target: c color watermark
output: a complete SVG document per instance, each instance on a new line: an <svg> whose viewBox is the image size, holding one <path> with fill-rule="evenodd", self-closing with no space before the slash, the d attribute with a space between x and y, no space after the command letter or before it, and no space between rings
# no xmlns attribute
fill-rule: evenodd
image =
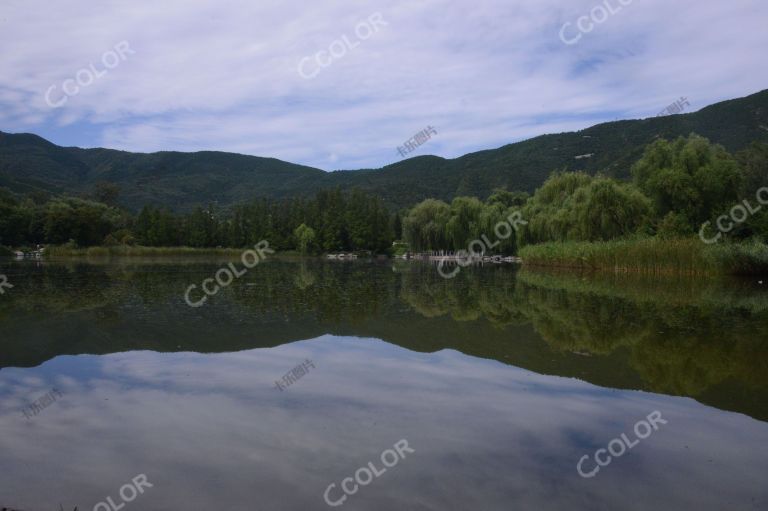
<svg viewBox="0 0 768 511"><path fill-rule="evenodd" d="M53 101L52 96L57 87L55 84L50 86L47 90L44 96L46 104L52 108L59 108L66 104L69 98L79 94L81 87L85 88L93 84L96 80L101 78L107 74L110 70L115 68L123 61L127 60L127 55L135 54L135 50L131 49L127 41L121 41L115 45L113 49L106 52L101 56L102 69L97 69L95 64L91 62L89 67L78 70L75 74L74 78L67 79L62 82L61 87L63 93L58 100Z"/></svg>
<svg viewBox="0 0 768 511"><path fill-rule="evenodd" d="M5 289L3 288L12 289L14 286L8 282L8 279L6 275L2 274L0 274L0 295L6 294L5 293Z"/></svg>
<svg viewBox="0 0 768 511"><path fill-rule="evenodd" d="M632 443L626 434L622 433L619 438L615 438L608 443L607 448L600 448L593 455L596 465L591 471L585 472L583 468L584 463L591 457L588 455L582 456L576 466L577 471L582 478L592 478L604 467L608 466L611 462L613 458L618 458L639 444L641 440L647 439L653 432L659 429L659 424L666 424L669 422L663 419L662 420L660 411L653 411L644 419L636 423L634 427L634 432L637 439Z"/></svg>
<svg viewBox="0 0 768 511"><path fill-rule="evenodd" d="M146 474L139 474L131 480L131 483L125 484L119 489L119 494L122 502L116 505L111 496L106 497L106 500L98 503L93 507L93 511L118 511L125 507L127 503L134 501L139 495L144 493L144 488L152 488L154 484L148 483Z"/></svg>
<svg viewBox="0 0 768 511"><path fill-rule="evenodd" d="M599 4L592 8L589 14L579 17L576 21L576 25L579 33L575 36L570 38L566 36L566 31L574 24L571 22L566 22L561 28L559 33L561 41L567 45L573 45L579 42L584 34L592 32L596 24L600 25L623 10L623 7L629 6L634 0L603 0L603 4Z"/></svg>
<svg viewBox="0 0 768 511"><path fill-rule="evenodd" d="M191 307L195 308L200 307L205 304L209 296L214 296L223 288L228 287L236 278L240 278L266 258L266 254L274 254L273 250L269 248L269 243L264 240L257 243L254 247L255 250L251 249L244 251L241 256L241 261L245 269L238 271L232 262L228 266L220 269L215 273L215 278L208 278L202 281L201 287L205 295L197 301L193 302L189 295L199 286L194 284L189 286L186 291L184 297L187 304ZM209 287L213 284L213 288Z"/></svg>
<svg viewBox="0 0 768 511"><path fill-rule="evenodd" d="M365 19L361 21L355 26L354 30L357 40L351 42L347 35L344 35L330 43L327 51L325 50L318 51L313 57L308 56L301 59L298 65L298 72L301 77L308 80L314 78L325 68L329 67L333 62L342 58L350 51L358 47L361 41L367 40L376 33L381 30L380 27L389 25L383 18L381 13L377 12ZM313 70L306 67L313 61L318 65Z"/></svg>
<svg viewBox="0 0 768 511"><path fill-rule="evenodd" d="M359 490L361 486L368 486L374 479L379 477L385 473L387 469L396 466L400 460L406 458L405 453L413 453L416 451L409 446L407 440L403 439L394 444L394 449L387 449L383 451L380 457L381 464L385 467L380 470L377 469L373 462L369 462L367 466L359 469L355 472L354 477L347 477L342 480L340 484L343 494L337 498L331 495L331 492L337 491L337 487L336 483L329 484L324 493L324 499L327 504L332 507L337 507L343 505L349 496L356 494Z"/></svg>
<svg viewBox="0 0 768 511"><path fill-rule="evenodd" d="M761 187L756 194L756 199L759 204L756 207L746 199L740 204L735 205L728 214L721 215L715 222L719 232L714 237L706 238L706 232L711 224L711 222L705 222L701 227L699 234L700 239L707 244L714 244L721 240L724 233L728 233L732 231L736 225L744 223L753 215L762 210L762 207L768 205L768 187Z"/></svg>

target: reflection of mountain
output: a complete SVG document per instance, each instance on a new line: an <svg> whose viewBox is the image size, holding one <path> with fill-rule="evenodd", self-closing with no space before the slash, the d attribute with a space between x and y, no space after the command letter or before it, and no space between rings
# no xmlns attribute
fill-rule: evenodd
<svg viewBox="0 0 768 511"><path fill-rule="evenodd" d="M60 354L103 353L133 350L220 352L274 346L327 333L379 338L412 350L428 352L450 349L543 373L580 378L605 387L642 389L661 393L690 396L719 408L736 410L768 421L768 296L746 282L663 281L624 277L583 278L572 274L556 275L513 271L506 267L467 268L452 280L441 279L430 265L330 264L311 261L299 264L275 261L251 272L197 310L184 305L183 296L186 287L212 275L219 265L202 263L137 265L47 265L36 268L10 265L5 273L16 274L12 300L0 300L0 366L34 366Z"/></svg>

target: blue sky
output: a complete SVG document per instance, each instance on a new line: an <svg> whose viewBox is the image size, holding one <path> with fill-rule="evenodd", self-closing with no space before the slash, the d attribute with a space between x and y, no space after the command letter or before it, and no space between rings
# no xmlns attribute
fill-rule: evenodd
<svg viewBox="0 0 768 511"><path fill-rule="evenodd" d="M682 96L688 98L690 112L721 100L744 96L767 88L768 3L763 0L606 0L340 1L190 0L74 1L5 0L0 10L0 131L37 133L58 144L149 152L163 150L218 150L272 157L329 170L379 167L402 160L396 148L428 125L439 133L408 156L432 154L450 158L547 133L576 130L618 118L650 118Z"/></svg>

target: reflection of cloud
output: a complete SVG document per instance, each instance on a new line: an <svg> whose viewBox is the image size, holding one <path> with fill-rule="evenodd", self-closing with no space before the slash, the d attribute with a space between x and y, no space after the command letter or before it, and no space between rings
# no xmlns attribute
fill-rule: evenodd
<svg viewBox="0 0 768 511"><path fill-rule="evenodd" d="M97 357L60 357L34 369L7 369L0 375L2 390L26 377L76 380L60 404L28 424L6 409L10 393L0 390L0 453L0 469L5 474L0 499L19 507L47 509L62 499L88 509L137 473L146 473L155 487L143 497L145 509L320 509L324 487L352 473L403 437L417 452L351 499L354 509L649 509L736 509L768 497L759 476L768 468L768 425L740 415L718 411L689 400L636 392L608 391L576 380L541 375L446 350L433 354L417 354L372 339L325 337L275 348L214 355L136 352ZM580 456L602 446L657 408L670 423L588 482L577 475L574 467ZM317 366L282 393L273 387L274 380L308 357Z"/></svg>

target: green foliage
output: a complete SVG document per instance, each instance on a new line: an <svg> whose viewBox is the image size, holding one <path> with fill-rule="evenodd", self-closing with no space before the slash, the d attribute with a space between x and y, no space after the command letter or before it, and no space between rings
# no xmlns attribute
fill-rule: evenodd
<svg viewBox="0 0 768 511"><path fill-rule="evenodd" d="M719 211L728 207L738 200L743 179L743 175L737 160L722 147L711 143L700 136L692 135L687 138L679 138L675 141L659 140L647 147L642 159L631 168L635 184L653 201L655 216L662 219L671 212L681 215L686 219L693 230L710 218L713 212Z"/></svg>
<svg viewBox="0 0 768 511"><path fill-rule="evenodd" d="M554 173L527 203L522 212L522 216L528 223L522 227L519 233L520 244L527 244L551 241L597 241L615 239L633 234L646 222L650 212L650 202L634 186L603 177L592 177L583 173Z"/></svg>
<svg viewBox="0 0 768 511"><path fill-rule="evenodd" d="M81 246L99 245L112 230L125 226L128 220L125 214L116 209L100 203L74 198L58 198L39 205L30 200L18 201L9 201L0 199L0 210L4 211L0 218L0 239L9 244L17 246L41 243L51 243L60 244L72 240Z"/></svg>
<svg viewBox="0 0 768 511"><path fill-rule="evenodd" d="M525 192L512 192L503 188L499 188L494 190L490 197L488 198L487 203L492 205L499 204L506 208L517 207L521 207L525 204L529 197L529 194Z"/></svg>
<svg viewBox="0 0 768 511"><path fill-rule="evenodd" d="M658 226L656 235L662 239L672 239L689 236L693 234L691 226L685 215L672 211L670 211L661 221Z"/></svg>
<svg viewBox="0 0 768 511"><path fill-rule="evenodd" d="M316 234L314 230L303 223L293 231L299 251L303 254L307 253L314 243L316 238Z"/></svg>
<svg viewBox="0 0 768 511"><path fill-rule="evenodd" d="M413 208L403 220L403 235L406 242L416 251L435 250L449 246L445 227L450 217L450 206L442 201L431 199L427 199Z"/></svg>
<svg viewBox="0 0 768 511"><path fill-rule="evenodd" d="M763 178L768 178L768 150L765 145L755 144L735 158L722 147L696 135L670 141L660 139L649 145L641 158L632 168L633 183L621 183L603 176L592 177L584 173L555 172L527 202L521 213L528 222L518 234L521 245L554 242L591 242L630 239L639 236L656 235L659 239L673 240L695 236L706 221L714 222L715 218L728 212L741 201L746 189L757 186ZM728 234L731 239L768 239L768 208L763 209ZM668 266L685 268L677 256L689 257L676 253L666 253L671 257ZM758 205L754 189L749 192L754 206ZM677 245L672 243L662 246L664 250ZM745 189L745 181L751 184Z"/></svg>
<svg viewBox="0 0 768 511"><path fill-rule="evenodd" d="M737 154L737 158L742 166L744 174L743 185L741 191L741 196L752 196L759 188L768 186L768 143L762 143L754 142L747 148L741 151Z"/></svg>
<svg viewBox="0 0 768 511"><path fill-rule="evenodd" d="M403 233L405 240L413 250L417 252L443 250L453 251L468 250L470 243L475 240L483 240L483 235L494 248L488 247L490 253L507 255L516 253L515 235L511 235L504 239L496 235L496 226L501 222L508 223L507 218L516 211L517 207L507 207L497 192L496 199L490 199L486 204L476 198L466 197L456 197L450 205L438 200L428 199L412 208L403 221ZM508 231L499 231L506 235ZM514 200L508 202L514 205Z"/></svg>

